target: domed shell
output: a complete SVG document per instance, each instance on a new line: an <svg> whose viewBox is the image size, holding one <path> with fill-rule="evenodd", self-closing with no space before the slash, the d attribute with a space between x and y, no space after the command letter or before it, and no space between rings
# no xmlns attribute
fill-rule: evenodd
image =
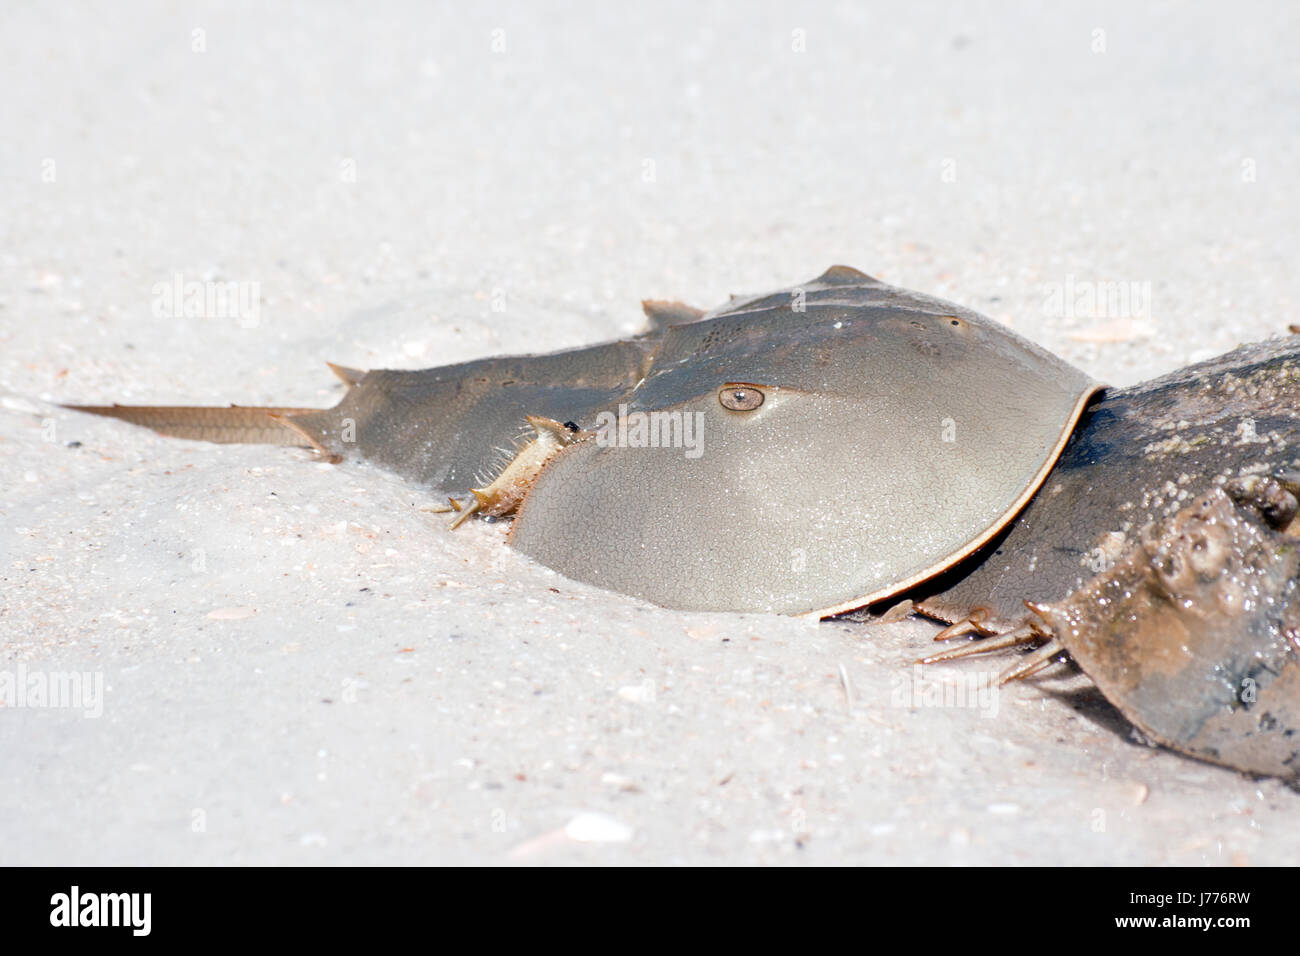
<svg viewBox="0 0 1300 956"><path fill-rule="evenodd" d="M1085 374L984 316L941 300L886 285L853 269L837 265L810 284L732 301L699 321L670 327L641 383L582 425L596 434L558 454L535 481L509 535L514 547L566 576L672 608L829 615L888 598L948 568L989 541L1028 501L1049 473L1096 385Z"/></svg>

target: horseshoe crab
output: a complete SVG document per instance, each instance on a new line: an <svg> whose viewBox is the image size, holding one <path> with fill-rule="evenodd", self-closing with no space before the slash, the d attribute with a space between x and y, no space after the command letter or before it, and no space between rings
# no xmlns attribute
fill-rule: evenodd
<svg viewBox="0 0 1300 956"><path fill-rule="evenodd" d="M1043 646L1003 675L1003 680L1027 677L1068 653L1114 705L1149 738L1188 755L1246 771L1300 782L1300 523L1296 521L1300 484L1300 340L1293 338L1255 344L1134 387L1113 391L1088 410L1053 474L1031 505L1007 527L985 553L938 584L914 606L919 612L948 623L939 641L970 635L989 638L929 656L931 662L1033 642Z"/></svg>
<svg viewBox="0 0 1300 956"><path fill-rule="evenodd" d="M413 372L332 367L350 388L334 409L69 406L149 426L180 438L306 444L335 459L356 454L452 497L474 494L469 509L497 515L519 510L508 537L512 546L571 578L679 609L832 614L884 599L915 586L979 550L1024 507L1048 475L1097 385L1080 371L973 310L887 285L849 267L837 266L800 287L733 300L708 314L674 303L646 303L652 330L632 339L549 355L490 359ZM527 417L537 435L499 460Z"/></svg>

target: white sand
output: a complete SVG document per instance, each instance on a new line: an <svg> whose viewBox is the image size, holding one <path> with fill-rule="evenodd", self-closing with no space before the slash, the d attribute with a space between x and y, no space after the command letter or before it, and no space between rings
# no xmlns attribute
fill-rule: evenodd
<svg viewBox="0 0 1300 956"><path fill-rule="evenodd" d="M1296 7L1282 3L1058 6L909 5L906 14L835 5L575 5L546 16L523 4L430 16L418 3L274 12L204 4L36 5L6 12L0 36L0 489L0 668L12 674L84 671L103 680L102 716L30 706L0 710L0 863L718 862L1291 864L1300 853L1294 792L1136 744L1084 680L1013 687L988 706L927 706L907 666L934 630L920 621L884 627L667 612L562 579L504 548L500 523L449 533L420 490L365 466L324 466L291 449L192 445L53 408L50 401L332 404L341 391L322 363L415 368L510 351L545 351L617 337L640 327L639 298L676 296L699 305L809 279L837 261L992 314L1106 381L1124 384L1283 330L1300 302ZM154 287L176 279L259 283L257 318L157 314ZM1137 297L1096 317L1052 306L1051 285L1127 282ZM920 690L986 676L999 662L927 669Z"/></svg>

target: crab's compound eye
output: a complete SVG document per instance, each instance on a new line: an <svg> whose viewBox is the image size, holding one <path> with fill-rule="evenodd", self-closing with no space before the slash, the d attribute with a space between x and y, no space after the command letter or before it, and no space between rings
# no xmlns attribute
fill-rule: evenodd
<svg viewBox="0 0 1300 956"><path fill-rule="evenodd" d="M728 384L721 389L718 396L720 404L725 408L735 411L752 411L762 405L765 399L763 391L751 385L737 384Z"/></svg>

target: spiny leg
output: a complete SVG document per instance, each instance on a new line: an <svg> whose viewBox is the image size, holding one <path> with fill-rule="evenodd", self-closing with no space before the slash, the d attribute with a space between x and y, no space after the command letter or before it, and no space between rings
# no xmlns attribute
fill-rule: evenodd
<svg viewBox="0 0 1300 956"><path fill-rule="evenodd" d="M1000 674L996 681L999 686L1014 680L1018 680L1027 678L1047 667L1054 662L1057 657L1065 651L1064 646L1057 640L1053 638L1037 650L1012 667Z"/></svg>
<svg viewBox="0 0 1300 956"><path fill-rule="evenodd" d="M478 492L474 490L475 500L464 508L460 508L458 517L451 524L449 529L454 530L458 527L473 515L477 513L482 509L484 502L484 497Z"/></svg>
<svg viewBox="0 0 1300 956"><path fill-rule="evenodd" d="M988 611L978 607L962 620L952 623L940 631L933 639L937 642L941 642L972 634L976 634L981 637L987 637L995 635L997 631L987 625Z"/></svg>
<svg viewBox="0 0 1300 956"><path fill-rule="evenodd" d="M920 659L917 663L927 664L957 659L1039 641L1044 637L1033 623L1022 626L1002 635L968 643L941 651Z"/></svg>
<svg viewBox="0 0 1300 956"><path fill-rule="evenodd" d="M576 423L570 422L561 423L545 417L529 415L525 418L535 434L534 438L523 445L502 467L494 479L483 487L471 487L470 492L474 500L464 507L450 498L451 509L435 508L429 510L442 511L453 510L460 513L449 527L454 530L475 514L498 517L514 514L531 485L553 457L571 444L587 439L592 433L582 431Z"/></svg>

